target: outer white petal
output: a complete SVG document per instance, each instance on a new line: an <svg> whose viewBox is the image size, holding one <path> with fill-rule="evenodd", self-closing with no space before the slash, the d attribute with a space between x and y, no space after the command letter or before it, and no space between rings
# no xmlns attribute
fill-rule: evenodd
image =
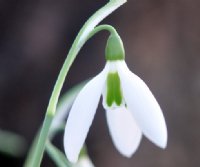
<svg viewBox="0 0 200 167"><path fill-rule="evenodd" d="M127 157L131 157L131 156L137 149L140 143L142 135L141 131L137 125L134 119L132 114L124 107L122 107L114 110L110 110L106 111L107 120L109 128L110 133L115 146L119 152L123 155Z"/></svg>
<svg viewBox="0 0 200 167"><path fill-rule="evenodd" d="M118 62L118 70L121 81L124 97L128 107L133 114L134 117L137 123L146 137L148 138L157 145L163 148L165 148L167 143L167 130L163 114L158 103L145 83L137 76L130 71L126 65L124 61L122 62Z"/></svg>
<svg viewBox="0 0 200 167"><path fill-rule="evenodd" d="M104 68L104 70L85 85L78 95L75 101L69 114L69 116L66 125L64 135L64 147L66 155L69 160L74 163L77 161L80 150L81 149L83 145L88 132L93 120L98 104L102 91L106 79L107 69L108 68Z"/></svg>

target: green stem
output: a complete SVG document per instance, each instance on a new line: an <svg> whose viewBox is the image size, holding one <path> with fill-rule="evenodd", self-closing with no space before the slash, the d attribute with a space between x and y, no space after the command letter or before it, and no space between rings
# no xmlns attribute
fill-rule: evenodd
<svg viewBox="0 0 200 167"><path fill-rule="evenodd" d="M107 16L127 1L125 0L110 0L108 3L91 16L81 29L76 38L73 44L63 65L56 82L51 96L45 117L38 139L38 141L33 149L29 154L26 162L25 163L24 167L38 167L40 166L43 155L45 149L45 145L48 135L51 124L52 121L55 114L59 96L69 69L70 68L78 53L84 44L89 38L87 37L91 37L90 33L92 32L95 26Z"/></svg>
<svg viewBox="0 0 200 167"><path fill-rule="evenodd" d="M89 39L97 33L103 30L109 31L110 33L114 35L117 34L118 36L118 34L116 30L113 26L105 24L104 25L100 25L94 28L93 31L91 31L90 35L89 33L88 39Z"/></svg>
<svg viewBox="0 0 200 167"><path fill-rule="evenodd" d="M70 167L71 165L66 158L65 154L62 153L64 152L62 152L57 148L48 140L47 139L46 146L46 150L49 155L54 162L58 167Z"/></svg>

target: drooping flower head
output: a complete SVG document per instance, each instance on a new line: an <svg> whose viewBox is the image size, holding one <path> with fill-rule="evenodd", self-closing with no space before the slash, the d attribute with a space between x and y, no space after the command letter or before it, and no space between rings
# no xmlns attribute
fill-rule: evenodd
<svg viewBox="0 0 200 167"><path fill-rule="evenodd" d="M80 151L85 141L88 132L93 120L101 95L103 98L103 106L106 112L107 121L110 134L116 148L123 156L130 157L137 149L141 140L142 134L158 146L162 148L166 148L167 138L167 130L163 114L155 98L145 83L137 76L129 70L124 60L125 56L123 45L120 37L116 34L111 34L108 40L106 50L106 59L107 61L104 69L95 77L88 82L79 93L73 104L66 124L64 136L64 147L66 155L71 162L76 162Z"/></svg>

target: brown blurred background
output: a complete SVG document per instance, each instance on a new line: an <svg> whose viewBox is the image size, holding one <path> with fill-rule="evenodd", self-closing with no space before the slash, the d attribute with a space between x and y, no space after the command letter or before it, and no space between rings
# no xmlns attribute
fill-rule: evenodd
<svg viewBox="0 0 200 167"><path fill-rule="evenodd" d="M200 12L200 0L128 0L128 3L116 11L102 22L115 26L124 41L126 52L126 61L132 71L141 77L149 86L160 104L165 116L168 127L169 136L168 147L164 151L154 145L144 137L138 150L131 159L123 158L114 148L108 133L104 112L100 105L88 137L87 142L90 154L96 167L156 167L196 167L200 165L200 132L199 128L200 120ZM29 147L37 130L42 123L49 98L60 68L77 33L87 18L108 1L78 0L0 0L0 128L12 131L21 135L26 139ZM105 63L104 56L104 48L108 33L102 32L90 40L81 51L71 69L64 87L64 91L83 80L95 75L102 69ZM20 158L13 158L0 153L0 163L15 167L22 166L26 153ZM42 166L56 166L45 156ZM57 144L62 148L62 133L56 137Z"/></svg>

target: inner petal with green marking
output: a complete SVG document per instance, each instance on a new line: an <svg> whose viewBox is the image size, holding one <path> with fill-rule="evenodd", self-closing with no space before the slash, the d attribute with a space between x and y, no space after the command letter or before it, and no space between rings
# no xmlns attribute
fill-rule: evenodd
<svg viewBox="0 0 200 167"><path fill-rule="evenodd" d="M106 82L107 86L106 99L107 106L108 105L110 108L113 104L119 106L123 103L122 102L123 99L122 94L120 80L119 76L117 72L112 72L114 73L108 73L107 80L107 84Z"/></svg>

